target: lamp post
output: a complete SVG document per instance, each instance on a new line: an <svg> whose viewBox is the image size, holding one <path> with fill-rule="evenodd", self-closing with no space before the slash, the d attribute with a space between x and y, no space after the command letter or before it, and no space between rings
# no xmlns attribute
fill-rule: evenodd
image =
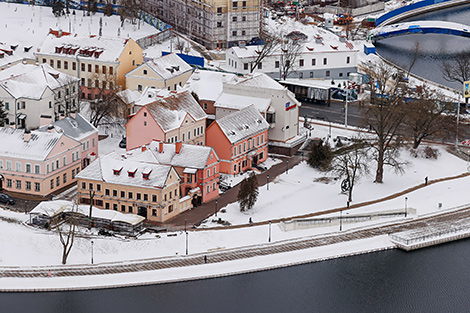
<svg viewBox="0 0 470 313"><path fill-rule="evenodd" d="M185 232L186 238L186 255L188 255L188 232L187 231Z"/></svg>
<svg viewBox="0 0 470 313"><path fill-rule="evenodd" d="M341 233L342 229L342 211L343 211L341 208L340 213L340 229L339 229Z"/></svg>
<svg viewBox="0 0 470 313"><path fill-rule="evenodd" d="M405 219L407 216L407 202L408 198L406 196L405 198Z"/></svg>
<svg viewBox="0 0 470 313"><path fill-rule="evenodd" d="M269 233L268 242L271 242L271 221L269 221Z"/></svg>
<svg viewBox="0 0 470 313"><path fill-rule="evenodd" d="M215 203L215 215L217 218L217 212L218 200L216 200Z"/></svg>
<svg viewBox="0 0 470 313"><path fill-rule="evenodd" d="M269 173L267 176L267 190L269 190Z"/></svg>
<svg viewBox="0 0 470 313"><path fill-rule="evenodd" d="M91 264L94 264L93 257L93 243L94 243L92 239L91 242Z"/></svg>

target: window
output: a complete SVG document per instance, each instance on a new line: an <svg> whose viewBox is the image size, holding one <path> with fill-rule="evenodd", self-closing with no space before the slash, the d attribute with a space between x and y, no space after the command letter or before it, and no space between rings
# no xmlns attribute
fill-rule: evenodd
<svg viewBox="0 0 470 313"><path fill-rule="evenodd" d="M31 173L31 164L26 164L26 173Z"/></svg>
<svg viewBox="0 0 470 313"><path fill-rule="evenodd" d="M81 78L81 86L85 86L85 78Z"/></svg>
<svg viewBox="0 0 470 313"><path fill-rule="evenodd" d="M61 61L59 60L57 60L57 68L60 69L61 67Z"/></svg>
<svg viewBox="0 0 470 313"><path fill-rule="evenodd" d="M85 72L85 65L83 62L81 65L81 71L84 72Z"/></svg>
<svg viewBox="0 0 470 313"><path fill-rule="evenodd" d="M101 192L101 184L97 184L97 191L100 192Z"/></svg>
<svg viewBox="0 0 470 313"><path fill-rule="evenodd" d="M76 70L76 62L72 62L72 70Z"/></svg>
<svg viewBox="0 0 470 313"><path fill-rule="evenodd" d="M99 73L99 65L95 65L95 73Z"/></svg>
<svg viewBox="0 0 470 313"><path fill-rule="evenodd" d="M5 109L8 110L10 109L9 104L9 102L5 102Z"/></svg>
<svg viewBox="0 0 470 313"><path fill-rule="evenodd" d="M10 171L12 170L12 162L7 160L6 163L6 169Z"/></svg>
<svg viewBox="0 0 470 313"><path fill-rule="evenodd" d="M238 165L234 164L234 172L238 171L237 170L237 166Z"/></svg>
<svg viewBox="0 0 470 313"><path fill-rule="evenodd" d="M128 192L128 197L129 199L133 199L133 193L132 192Z"/></svg>
<svg viewBox="0 0 470 313"><path fill-rule="evenodd" d="M31 190L31 182L27 181L26 184L26 190Z"/></svg>
<svg viewBox="0 0 470 313"><path fill-rule="evenodd" d="M152 202L157 202L157 195L152 195Z"/></svg>
<svg viewBox="0 0 470 313"><path fill-rule="evenodd" d="M245 9L246 5L246 1L243 1L242 4L242 5Z"/></svg>
<svg viewBox="0 0 470 313"><path fill-rule="evenodd" d="M72 179L76 178L75 177L75 169L73 169L72 172Z"/></svg>
<svg viewBox="0 0 470 313"><path fill-rule="evenodd" d="M65 172L63 175L63 183L65 184L67 181L67 175Z"/></svg>
<svg viewBox="0 0 470 313"><path fill-rule="evenodd" d="M217 22L217 27L220 28L222 27L222 22Z"/></svg>
<svg viewBox="0 0 470 313"><path fill-rule="evenodd" d="M121 198L125 198L125 193L126 192L122 191L121 191L120 195L121 193Z"/></svg>
<svg viewBox="0 0 470 313"><path fill-rule="evenodd" d="M105 74L106 74L106 66L102 66L102 73Z"/></svg>
<svg viewBox="0 0 470 313"><path fill-rule="evenodd" d="M51 172L50 171L50 167L49 164L46 165L47 173Z"/></svg>
<svg viewBox="0 0 470 313"><path fill-rule="evenodd" d="M125 207L125 205L121 205L121 211L124 212L125 212L126 205Z"/></svg>
<svg viewBox="0 0 470 313"><path fill-rule="evenodd" d="M148 201L148 194L144 194L143 200L146 201Z"/></svg>
<svg viewBox="0 0 470 313"><path fill-rule="evenodd" d="M314 76L313 72L310 72L310 78L313 78Z"/></svg>
<svg viewBox="0 0 470 313"><path fill-rule="evenodd" d="M89 190L93 190L93 183L89 183Z"/></svg>
<svg viewBox="0 0 470 313"><path fill-rule="evenodd" d="M171 213L173 210L173 205L170 205L168 208L168 213Z"/></svg>
<svg viewBox="0 0 470 313"><path fill-rule="evenodd" d="M47 61L44 57L42 60L42 63L47 63Z"/></svg>
<svg viewBox="0 0 470 313"><path fill-rule="evenodd" d="M10 188L12 187L12 180L11 179L7 179L7 187Z"/></svg>
<svg viewBox="0 0 470 313"><path fill-rule="evenodd" d="M54 61L52 58L50 61L50 66L53 67L54 67Z"/></svg>
<svg viewBox="0 0 470 313"><path fill-rule="evenodd" d="M143 87L142 89L142 85L139 84L137 87L138 91L142 91Z"/></svg>
<svg viewBox="0 0 470 313"><path fill-rule="evenodd" d="M326 77L330 77L330 72L331 71L327 70L325 75Z"/></svg>
<svg viewBox="0 0 470 313"><path fill-rule="evenodd" d="M351 63L350 62L350 56L347 56L346 61L347 64Z"/></svg>
<svg viewBox="0 0 470 313"><path fill-rule="evenodd" d="M113 197L117 197L117 190L113 190Z"/></svg>
<svg viewBox="0 0 470 313"><path fill-rule="evenodd" d="M21 189L21 180L16 180L16 189Z"/></svg>
<svg viewBox="0 0 470 313"><path fill-rule="evenodd" d="M37 183L36 181L35 186L35 191L38 192L40 191L40 183Z"/></svg>
<svg viewBox="0 0 470 313"><path fill-rule="evenodd" d="M242 16L242 21L245 22L246 20L246 16Z"/></svg>
<svg viewBox="0 0 470 313"><path fill-rule="evenodd" d="M213 190L216 190L216 184L217 183L213 182Z"/></svg>
<svg viewBox="0 0 470 313"><path fill-rule="evenodd" d="M60 167L59 164L59 160L56 160L56 168L58 169Z"/></svg>
<svg viewBox="0 0 470 313"><path fill-rule="evenodd" d="M0 169L3 169L3 160L0 160Z"/></svg>
<svg viewBox="0 0 470 313"><path fill-rule="evenodd" d="M143 75L147 75L147 69L144 69L143 71Z"/></svg>
<svg viewBox="0 0 470 313"><path fill-rule="evenodd" d="M244 70L248 70L248 63L244 63Z"/></svg>
<svg viewBox="0 0 470 313"><path fill-rule="evenodd" d="M133 207L132 206L128 206L128 212L131 213L133 212Z"/></svg>
<svg viewBox="0 0 470 313"><path fill-rule="evenodd" d="M237 36L237 31L235 30L236 31L232 31L232 36L235 36L233 37Z"/></svg>
<svg viewBox="0 0 470 313"><path fill-rule="evenodd" d="M105 209L108 209L109 211L110 207L110 203L106 202L105 205Z"/></svg>
<svg viewBox="0 0 470 313"><path fill-rule="evenodd" d="M207 190L207 193L210 193L210 185L207 185L207 189L206 187Z"/></svg>
<svg viewBox="0 0 470 313"><path fill-rule="evenodd" d="M19 162L15 162L15 169L17 172L21 172L21 163Z"/></svg>
<svg viewBox="0 0 470 313"><path fill-rule="evenodd" d="M169 199L172 199L172 191L170 191L169 194Z"/></svg>
<svg viewBox="0 0 470 313"><path fill-rule="evenodd" d="M105 189L105 194L106 196L110 196L110 190L109 189Z"/></svg>
<svg viewBox="0 0 470 313"><path fill-rule="evenodd" d="M137 193L136 195L136 199L139 200L141 200L141 193Z"/></svg>
<svg viewBox="0 0 470 313"><path fill-rule="evenodd" d="M327 65L327 58L323 58L323 65Z"/></svg>
<svg viewBox="0 0 470 313"><path fill-rule="evenodd" d="M64 69L67 70L68 70L68 61L64 61Z"/></svg>
<svg viewBox="0 0 470 313"><path fill-rule="evenodd" d="M233 8L237 8L238 6L238 2L237 1L233 1Z"/></svg>
<svg viewBox="0 0 470 313"><path fill-rule="evenodd" d="M279 61L275 61L275 68L279 68L280 64L280 62Z"/></svg>
<svg viewBox="0 0 470 313"><path fill-rule="evenodd" d="M66 156L63 156L63 166L66 166Z"/></svg>
<svg viewBox="0 0 470 313"><path fill-rule="evenodd" d="M152 216L157 216L157 210L156 209L152 209Z"/></svg>
<svg viewBox="0 0 470 313"><path fill-rule="evenodd" d="M109 74L112 75L113 75L113 67L110 67L109 70Z"/></svg>
<svg viewBox="0 0 470 313"><path fill-rule="evenodd" d="M117 204L113 204L113 210L117 211L118 207L118 205Z"/></svg>
<svg viewBox="0 0 470 313"><path fill-rule="evenodd" d="M301 71L299 74L299 78L302 79L303 78L303 74Z"/></svg>
<svg viewBox="0 0 470 313"><path fill-rule="evenodd" d="M90 64L88 64L88 72L92 72L92 65Z"/></svg>
<svg viewBox="0 0 470 313"><path fill-rule="evenodd" d="M56 179L56 186L58 187L60 184L60 176L57 176Z"/></svg>
<svg viewBox="0 0 470 313"><path fill-rule="evenodd" d="M222 7L217 7L217 13L222 13Z"/></svg>
<svg viewBox="0 0 470 313"><path fill-rule="evenodd" d="M258 69L262 69L262 62L261 62L259 63L258 64Z"/></svg>
<svg viewBox="0 0 470 313"><path fill-rule="evenodd" d="M232 18L232 22L237 22L237 16L233 16Z"/></svg>
<svg viewBox="0 0 470 313"><path fill-rule="evenodd" d="M300 59L299 62L299 66L302 67L304 66L304 59Z"/></svg>

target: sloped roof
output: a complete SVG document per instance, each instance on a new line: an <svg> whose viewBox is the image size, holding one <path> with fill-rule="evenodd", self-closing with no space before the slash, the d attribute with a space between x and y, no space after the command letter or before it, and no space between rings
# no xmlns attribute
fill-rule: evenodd
<svg viewBox="0 0 470 313"><path fill-rule="evenodd" d="M146 187L150 188L155 187L161 188L165 187L165 183L172 167L168 165L155 164L124 159L113 152L101 157L96 160L78 174L77 177L85 179L100 180L104 182L124 185ZM149 179L144 179L142 173L150 173ZM120 170L120 175L114 175L114 170ZM129 177L128 172L135 172L134 177Z"/></svg>
<svg viewBox="0 0 470 313"><path fill-rule="evenodd" d="M24 137L25 129L17 129L0 127L0 157L17 158L35 160L44 160L59 141L63 134L43 132L35 131L31 132L31 137L29 141L24 141Z"/></svg>
<svg viewBox="0 0 470 313"><path fill-rule="evenodd" d="M205 168L208 159L213 148L212 147L187 144L183 144L179 153L176 153L175 144L163 143L163 150L161 154L159 151L159 141L152 141L148 146L147 151L141 152L141 147L127 152L127 158L132 160L164 164L181 167L185 167L201 169Z"/></svg>
<svg viewBox="0 0 470 313"><path fill-rule="evenodd" d="M212 71L202 71L196 70L187 82L185 87L187 87L198 95L199 99L203 100L216 101L219 96L222 92L223 88L223 83L228 82L236 78L235 74L228 73L224 73Z"/></svg>
<svg viewBox="0 0 470 313"><path fill-rule="evenodd" d="M142 94L139 91L135 90L126 89L117 93L117 96L121 98L121 99L124 103L129 104L133 103L141 98Z"/></svg>
<svg viewBox="0 0 470 313"><path fill-rule="evenodd" d="M281 85L273 79L267 75L263 73L257 73L253 75L249 75L240 79L236 81L230 82L228 82L228 84L232 84L240 86L244 86L258 88L263 88L281 90L285 88L285 87Z"/></svg>
<svg viewBox="0 0 470 313"><path fill-rule="evenodd" d="M271 103L271 97L266 98L262 98L232 94L227 92L223 92L214 104L215 107L235 109L239 110L245 107L252 105L260 112L265 112L268 110Z"/></svg>
<svg viewBox="0 0 470 313"><path fill-rule="evenodd" d="M39 49L39 54L58 55L71 58L78 58L82 60L101 61L116 62L118 58L121 54L128 41L133 39L118 38L114 37L101 37L97 36L93 37L86 36L75 37L69 36L65 36L58 38L50 34L49 34L44 41L43 45ZM94 56L79 55L79 51L85 48L92 48L101 52L97 58ZM74 54L67 54L62 51L60 53L56 53L56 47L61 47L59 46L78 48Z"/></svg>
<svg viewBox="0 0 470 313"><path fill-rule="evenodd" d="M222 118L215 121L220 127L223 132L232 144L245 138L266 130L269 128L269 125L256 108L252 105L238 111L230 114Z"/></svg>
<svg viewBox="0 0 470 313"><path fill-rule="evenodd" d="M75 117L70 116L63 119L57 121L52 124L57 132L63 132L68 136L73 138L76 140L80 140L96 132L98 132L97 128L96 128L78 113L77 113ZM48 130L48 126L43 126L37 130L43 132Z"/></svg>
<svg viewBox="0 0 470 313"><path fill-rule="evenodd" d="M55 70L47 64L36 65L30 64L18 64L0 72L0 85L15 98L21 98L40 99L42 96L46 88L53 90L68 84L78 81L78 78L72 76Z"/></svg>
<svg viewBox="0 0 470 313"><path fill-rule="evenodd" d="M182 74L189 71L192 71L193 68L182 59L175 53L171 53L166 55L152 60L145 63L148 67L161 77L163 80L167 80Z"/></svg>
<svg viewBox="0 0 470 313"><path fill-rule="evenodd" d="M165 132L179 127L188 113L197 121L207 118L206 114L191 94L189 90L185 90L177 93L170 93L170 95L162 98L158 98L158 100L145 106L155 120Z"/></svg>

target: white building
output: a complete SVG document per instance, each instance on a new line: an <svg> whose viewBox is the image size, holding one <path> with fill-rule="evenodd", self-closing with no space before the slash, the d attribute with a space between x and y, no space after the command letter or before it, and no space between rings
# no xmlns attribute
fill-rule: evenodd
<svg viewBox="0 0 470 313"><path fill-rule="evenodd" d="M283 53L280 48L274 51L274 53L264 59L257 67L254 72L260 72L265 73L272 77L277 79L296 78L304 79L308 78L313 79L336 79L347 78L349 73L353 73L357 72L358 57L358 49L350 42L345 40L345 37L341 37L336 41L331 41L325 42L322 37L317 36L314 40L303 44L299 53L295 60L291 70L287 77L281 77L281 67L283 60ZM227 50L225 68L229 71L246 74L250 73L250 66L256 59L258 55L257 51L261 51L262 46L242 46L240 47L233 47Z"/></svg>
<svg viewBox="0 0 470 313"><path fill-rule="evenodd" d="M265 74L258 74L247 76L247 77L231 79L223 84L223 90L214 105L216 112L216 120L217 120L251 105L259 111L270 125L268 133L269 145L272 146L280 145L290 149L297 145L299 130L298 119L299 121L299 108L301 104L295 99L294 94Z"/></svg>
<svg viewBox="0 0 470 313"><path fill-rule="evenodd" d="M49 124L70 113L78 111L78 104L79 90L78 79L72 76L56 71L47 64L36 65L30 64L17 64L0 72L0 99L3 103L8 115L6 124L18 128L25 128L34 129L44 125Z"/></svg>

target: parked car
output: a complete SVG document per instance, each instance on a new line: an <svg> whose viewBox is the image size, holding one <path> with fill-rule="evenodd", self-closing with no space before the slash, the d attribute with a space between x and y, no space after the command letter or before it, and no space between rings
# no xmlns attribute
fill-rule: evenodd
<svg viewBox="0 0 470 313"><path fill-rule="evenodd" d="M122 148L126 148L126 137L123 137L121 141L119 143L119 147Z"/></svg>
<svg viewBox="0 0 470 313"><path fill-rule="evenodd" d="M16 200L12 197L9 195L5 193L0 193L0 203L8 204L13 205L16 203Z"/></svg>

